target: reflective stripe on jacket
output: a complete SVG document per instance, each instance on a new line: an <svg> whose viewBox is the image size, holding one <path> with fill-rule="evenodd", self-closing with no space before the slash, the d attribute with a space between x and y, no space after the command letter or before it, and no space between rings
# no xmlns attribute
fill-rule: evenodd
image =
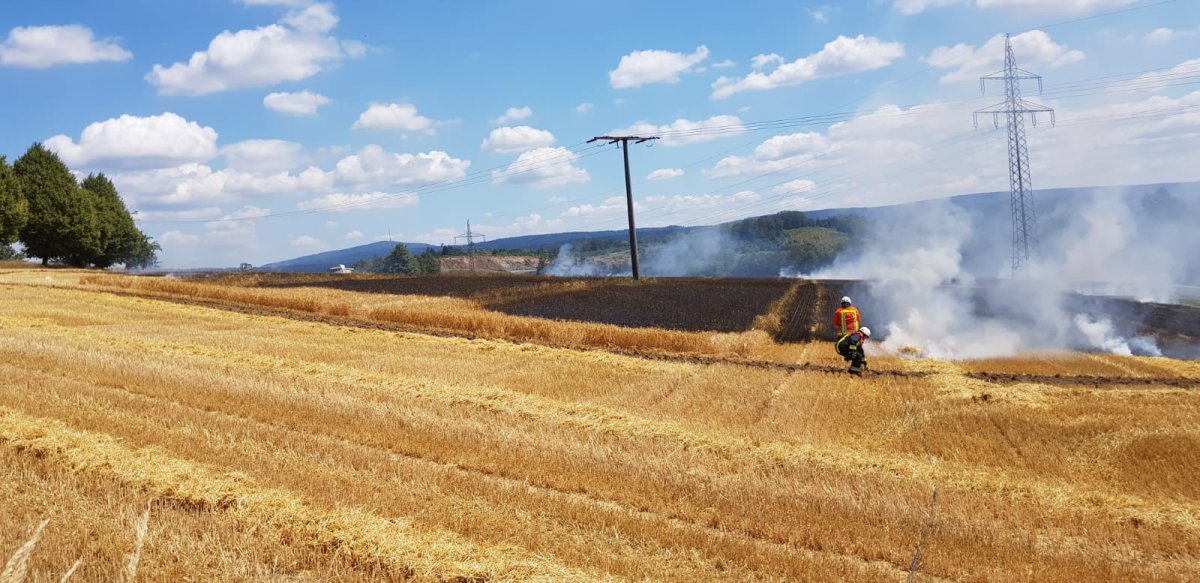
<svg viewBox="0 0 1200 583"><path fill-rule="evenodd" d="M856 307L851 306L849 307L839 307L835 312L833 320L834 329L839 337L858 330L860 326L860 313Z"/></svg>

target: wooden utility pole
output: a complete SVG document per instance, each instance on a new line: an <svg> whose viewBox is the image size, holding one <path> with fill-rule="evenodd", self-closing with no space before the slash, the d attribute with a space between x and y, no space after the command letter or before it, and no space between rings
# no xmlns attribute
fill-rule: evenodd
<svg viewBox="0 0 1200 583"><path fill-rule="evenodd" d="M630 139L636 144L659 139L658 136L643 137L639 136L597 136L587 142L591 143L597 141L607 141L611 144L620 143L622 147L624 156L625 183L626 187L630 245L632 272L632 276L634 280L640 279L633 202L632 198L631 179L628 148Z"/></svg>

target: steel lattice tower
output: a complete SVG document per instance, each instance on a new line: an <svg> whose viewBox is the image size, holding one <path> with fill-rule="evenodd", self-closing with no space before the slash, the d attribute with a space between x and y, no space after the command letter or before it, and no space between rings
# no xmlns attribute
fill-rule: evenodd
<svg viewBox="0 0 1200 583"><path fill-rule="evenodd" d="M986 92L986 81L1004 81L1006 101L974 112L974 123L978 128L978 115L983 114L992 114L994 126L998 129L1001 116L1005 117L1008 134L1008 155L1013 234L1012 272L1015 277L1028 267L1031 255L1037 254L1038 242L1037 228L1024 116L1029 115L1031 123L1037 126L1037 113L1049 113L1052 125L1055 121L1053 109L1025 100L1021 97L1020 84L1022 80L1037 80L1039 95L1042 89L1042 77L1018 68L1012 48L1010 35L1005 34L1005 57L1003 70L980 78L981 91Z"/></svg>

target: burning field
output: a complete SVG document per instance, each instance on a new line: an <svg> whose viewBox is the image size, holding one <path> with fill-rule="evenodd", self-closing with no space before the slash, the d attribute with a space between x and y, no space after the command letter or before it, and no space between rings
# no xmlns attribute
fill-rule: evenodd
<svg viewBox="0 0 1200 583"><path fill-rule="evenodd" d="M137 580L306 581L676 580L1193 581L1200 575L1200 396L1200 365L1190 361L1062 350L974 360L902 358L873 353L869 377L849 379L825 338L829 304L845 293L861 295L865 314L887 310L851 282L771 281L760 286L660 280L633 287L608 280L543 280L532 278L228 278L181 280L24 269L1 273L0 396L0 552L11 573L34 580ZM1196 338L1186 311L1166 313L1163 338ZM633 317L631 289L648 293L658 319ZM717 315L672 329L673 305ZM578 298L606 301L619 308L587 314ZM1118 333L1133 310L1110 320Z"/></svg>

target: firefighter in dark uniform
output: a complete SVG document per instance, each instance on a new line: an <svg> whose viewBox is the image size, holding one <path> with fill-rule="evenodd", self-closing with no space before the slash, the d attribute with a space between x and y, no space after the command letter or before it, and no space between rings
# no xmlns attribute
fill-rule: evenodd
<svg viewBox="0 0 1200 583"><path fill-rule="evenodd" d="M870 329L864 326L843 336L836 344L837 351L846 361L851 363L848 372L854 375L860 375L868 367L863 344L870 338Z"/></svg>

